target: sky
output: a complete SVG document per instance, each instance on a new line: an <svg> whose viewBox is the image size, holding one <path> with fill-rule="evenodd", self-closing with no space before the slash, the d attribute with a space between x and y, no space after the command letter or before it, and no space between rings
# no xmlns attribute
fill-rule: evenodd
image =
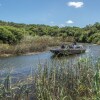
<svg viewBox="0 0 100 100"><path fill-rule="evenodd" d="M0 20L6 21L19 23L32 24L43 24L47 25L54 26L56 25L60 27L69 26L74 26L83 27L90 24L94 24L96 22L100 22L100 11L99 13L100 7L100 0L0 0Z"/></svg>

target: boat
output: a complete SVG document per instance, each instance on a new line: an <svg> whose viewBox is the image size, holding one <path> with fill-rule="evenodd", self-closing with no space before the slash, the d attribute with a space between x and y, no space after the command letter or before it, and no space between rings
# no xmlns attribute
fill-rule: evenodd
<svg viewBox="0 0 100 100"><path fill-rule="evenodd" d="M74 45L73 47L69 47L69 46L66 48L61 48L51 49L50 51L55 55L71 55L84 53L86 51L85 47L84 49L82 45Z"/></svg>

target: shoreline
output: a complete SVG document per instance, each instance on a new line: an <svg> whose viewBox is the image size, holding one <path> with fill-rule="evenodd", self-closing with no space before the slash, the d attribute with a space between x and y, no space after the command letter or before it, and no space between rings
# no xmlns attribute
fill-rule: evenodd
<svg viewBox="0 0 100 100"><path fill-rule="evenodd" d="M17 54L0 54L0 58L4 58L16 56L23 56L34 55L42 53L50 50L51 47L48 47L47 49L42 51L39 51L35 52L37 51L31 52L29 52ZM55 47L56 47L56 46L55 45ZM50 49L48 49L48 48L49 48Z"/></svg>
<svg viewBox="0 0 100 100"><path fill-rule="evenodd" d="M43 52L49 51L51 48L55 48L60 46L47 47L45 50L42 50L42 51L33 51L33 52L19 53L19 54L13 54L13 53L12 54L8 53L8 54L5 53L5 54L0 54L0 58L13 57L13 56L23 56L24 55L27 56L27 55L35 55L35 54L43 53ZM98 45L98 44L92 44L92 45ZM83 44L82 42L81 44ZM80 43L79 43L80 44ZM90 43L91 44L91 43Z"/></svg>
<svg viewBox="0 0 100 100"><path fill-rule="evenodd" d="M45 52L46 51L47 51L46 49L45 51L37 52L32 52L21 54L0 54L0 58L3 58L16 56L21 56L25 55L25 56L29 55L33 55Z"/></svg>

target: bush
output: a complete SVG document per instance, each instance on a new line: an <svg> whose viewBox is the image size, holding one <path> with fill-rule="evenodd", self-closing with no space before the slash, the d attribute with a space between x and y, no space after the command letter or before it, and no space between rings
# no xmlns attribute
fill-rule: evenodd
<svg viewBox="0 0 100 100"><path fill-rule="evenodd" d="M2 43L9 43L9 44L13 42L15 42L15 40L16 40L14 36L10 31L3 27L0 27L0 40L4 42Z"/></svg>
<svg viewBox="0 0 100 100"><path fill-rule="evenodd" d="M2 43L14 44L20 42L20 41L23 37L22 31L16 28L5 26L7 27L1 26L0 27L0 41L4 42Z"/></svg>

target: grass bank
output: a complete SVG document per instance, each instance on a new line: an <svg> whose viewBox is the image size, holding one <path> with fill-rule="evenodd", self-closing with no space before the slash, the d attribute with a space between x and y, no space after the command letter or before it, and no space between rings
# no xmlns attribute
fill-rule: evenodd
<svg viewBox="0 0 100 100"><path fill-rule="evenodd" d="M72 38L71 37L67 37L66 39L61 37L57 37L43 36L42 37L38 36L33 36L35 37L29 36L25 36L21 41L19 44L15 45L4 44L0 44L0 56L5 56L16 55L29 53L36 52L40 52L45 51L48 47L57 46L61 45L63 42L71 42L72 40Z"/></svg>
<svg viewBox="0 0 100 100"><path fill-rule="evenodd" d="M84 59L82 58L77 61L78 62L72 63L67 61L63 61L63 62L58 60L58 62L52 62L51 64L47 63L44 65L39 64L35 74L33 76L32 74L24 81L18 80L20 81L15 84L11 84L11 79L8 75L7 77L4 81L4 82L0 84L0 100L100 100L100 58L95 65L90 59Z"/></svg>

